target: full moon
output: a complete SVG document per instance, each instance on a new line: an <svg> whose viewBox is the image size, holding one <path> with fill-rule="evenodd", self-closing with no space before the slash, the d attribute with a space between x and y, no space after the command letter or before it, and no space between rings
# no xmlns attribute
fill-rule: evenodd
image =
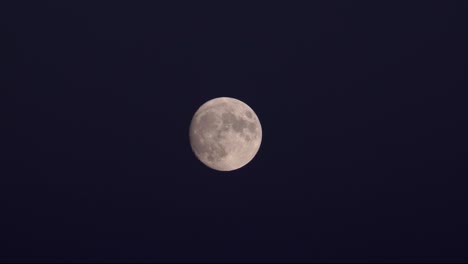
<svg viewBox="0 0 468 264"><path fill-rule="evenodd" d="M211 168L220 171L230 171L238 169L244 166L252 160L259 150L262 139L262 129L258 118L254 111L246 104L239 100L227 97L219 97L211 100L202 105L196 112L191 122L189 134L191 147L196 156L202 163Z"/></svg>

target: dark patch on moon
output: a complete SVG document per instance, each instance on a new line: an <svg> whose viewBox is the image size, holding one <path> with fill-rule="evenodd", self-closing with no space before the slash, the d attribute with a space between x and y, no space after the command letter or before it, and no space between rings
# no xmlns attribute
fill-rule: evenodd
<svg viewBox="0 0 468 264"><path fill-rule="evenodd" d="M229 112L226 112L222 114L222 120L223 124L222 131L228 131L231 126L233 130L241 135L246 141L250 141L251 137L244 133L244 129L245 129L249 130L256 138L256 129L257 125L253 122L248 121L244 119L240 118L234 114Z"/></svg>
<svg viewBox="0 0 468 264"><path fill-rule="evenodd" d="M211 162L217 162L219 161L227 155L227 153L223 146L218 143L211 143L213 144L209 146L208 151L202 152L207 155L207 159Z"/></svg>
<svg viewBox="0 0 468 264"><path fill-rule="evenodd" d="M235 132L242 133L244 128L248 128L250 122L247 121L243 119L238 118L235 114L228 112L222 114L222 118L223 124L227 124L226 123L232 126L232 128ZM252 124L255 126L255 125L253 122Z"/></svg>
<svg viewBox="0 0 468 264"><path fill-rule="evenodd" d="M247 127L249 131L255 134L256 134L257 126L255 123L256 122L249 122L248 125L248 127Z"/></svg>
<svg viewBox="0 0 468 264"><path fill-rule="evenodd" d="M217 118L216 117L215 113L211 112L207 112L207 113L200 117L200 119L196 126L196 127L200 127L203 128L203 132L207 130L209 131L213 129L216 125Z"/></svg>

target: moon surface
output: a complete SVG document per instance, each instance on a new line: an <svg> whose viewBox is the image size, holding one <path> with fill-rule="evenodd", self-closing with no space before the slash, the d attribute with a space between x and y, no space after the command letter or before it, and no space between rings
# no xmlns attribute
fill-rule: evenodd
<svg viewBox="0 0 468 264"><path fill-rule="evenodd" d="M225 97L220 97L211 100L202 105L196 112L191 122L189 135L192 149L196 156L202 163L211 168L220 171L230 171L238 169L244 166L252 160L257 153L260 147L262 139L262 130L260 122L256 114L248 105L241 101L233 98Z"/></svg>

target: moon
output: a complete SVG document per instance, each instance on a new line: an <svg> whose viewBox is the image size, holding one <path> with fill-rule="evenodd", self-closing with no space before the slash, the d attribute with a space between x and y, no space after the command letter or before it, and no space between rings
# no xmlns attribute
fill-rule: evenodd
<svg viewBox="0 0 468 264"><path fill-rule="evenodd" d="M249 163L256 155L260 147L262 139L262 128L259 120L256 114L248 105L241 101L230 97L221 97L210 100L205 103L197 110L192 119L189 134L191 147L197 158L204 164L210 168L220 171L230 171L238 169Z"/></svg>

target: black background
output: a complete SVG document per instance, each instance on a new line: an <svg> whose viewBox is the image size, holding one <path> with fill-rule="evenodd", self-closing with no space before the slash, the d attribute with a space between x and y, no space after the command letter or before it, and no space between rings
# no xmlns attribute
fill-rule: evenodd
<svg viewBox="0 0 468 264"><path fill-rule="evenodd" d="M1 78L0 261L447 261L468 261L467 199L466 98L467 7L466 1L264 1L227 2L177 1L5 1L0 4L1 58ZM242 169L226 173L208 169L194 157L188 139L188 126L197 108L206 101L219 96L235 97L252 106L263 126L263 145L254 160Z"/></svg>

